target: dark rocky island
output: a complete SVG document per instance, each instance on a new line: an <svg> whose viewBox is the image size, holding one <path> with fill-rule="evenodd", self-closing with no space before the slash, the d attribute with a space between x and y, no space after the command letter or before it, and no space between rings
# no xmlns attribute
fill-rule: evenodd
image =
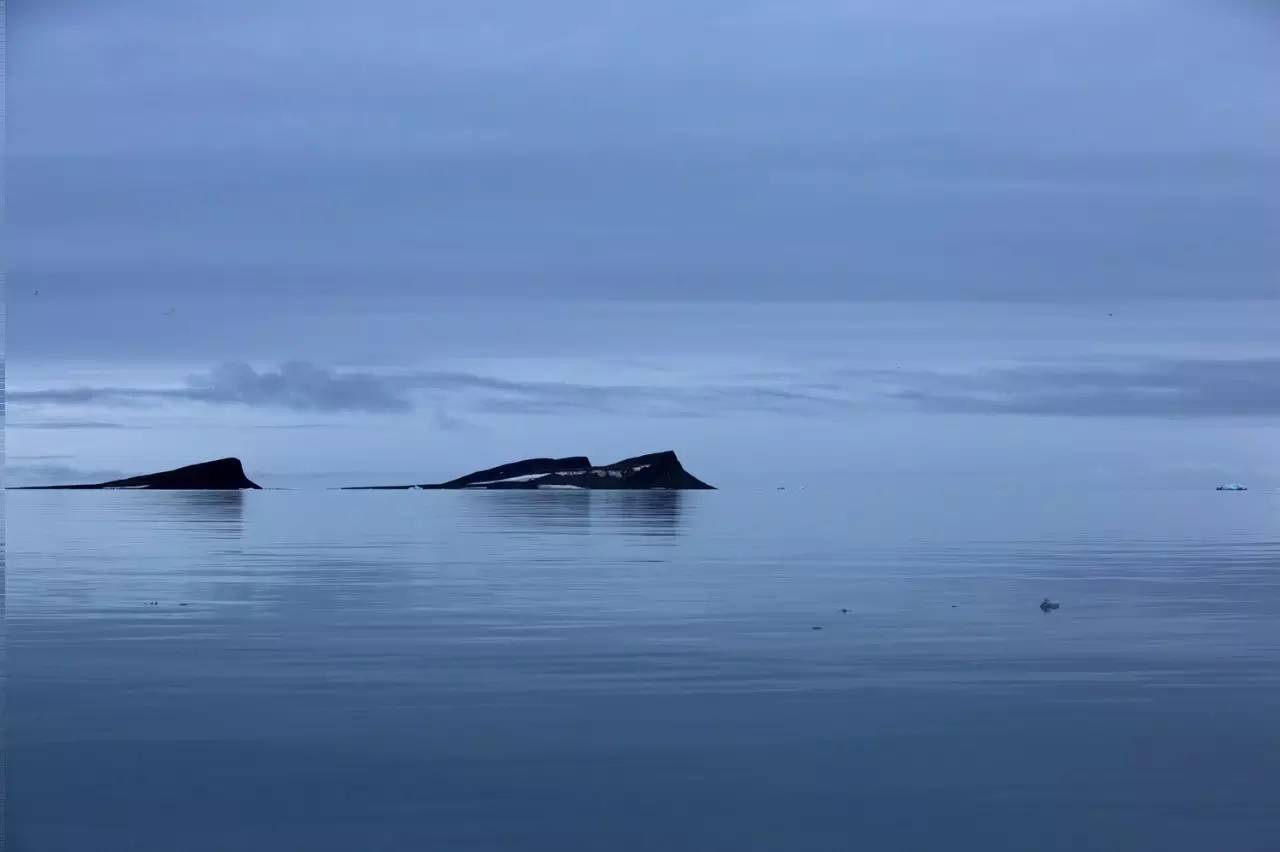
<svg viewBox="0 0 1280 852"><path fill-rule="evenodd" d="M625 489L714 490L712 486L698 479L686 471L673 450L629 458L604 466L593 465L587 457L547 458L526 459L475 472L443 483L410 485L354 487L343 490L440 489L568 489L621 490Z"/></svg>
<svg viewBox="0 0 1280 852"><path fill-rule="evenodd" d="M239 458L224 458L216 460L190 465L171 470L94 484L39 486L28 486L17 490L107 489L188 490L215 490L260 489L258 485L247 478Z"/></svg>

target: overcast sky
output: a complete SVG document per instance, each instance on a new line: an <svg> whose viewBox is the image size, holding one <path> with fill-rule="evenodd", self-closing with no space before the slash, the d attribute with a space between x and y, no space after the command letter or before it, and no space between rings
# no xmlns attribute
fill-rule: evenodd
<svg viewBox="0 0 1280 852"><path fill-rule="evenodd" d="M1280 397L1275 299L1280 293L1280 9L1264 0L970 0L834 2L328 2L16 0L8 4L8 455L14 481L160 465L234 451L280 477L450 474L527 453L629 453L675 446L698 475L727 474L734 454L759 454L782 428L813 430L812 465L860 469L850 429L896 446L878 461L888 473L1012 457L1008 436L1039 422L1041 452L1064 459L1076 440L1167 430L1199 477L1267 465ZM931 456L902 441L904 428L930 435Z"/></svg>

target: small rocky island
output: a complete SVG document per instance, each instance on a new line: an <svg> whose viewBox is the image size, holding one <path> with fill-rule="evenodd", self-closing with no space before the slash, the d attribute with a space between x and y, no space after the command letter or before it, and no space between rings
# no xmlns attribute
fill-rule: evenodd
<svg viewBox="0 0 1280 852"><path fill-rule="evenodd" d="M715 490L712 486L698 479L684 469L674 451L666 451L629 458L603 466L596 466L585 456L558 458L537 458L522 460L475 472L443 483L410 485L353 487L344 490L443 489L580 489L609 490L637 489L690 490Z"/></svg>
<svg viewBox="0 0 1280 852"><path fill-rule="evenodd" d="M240 459L232 457L190 465L166 471L93 484L30 486L14 490L110 489L167 490L217 490L260 489L258 485L247 478Z"/></svg>

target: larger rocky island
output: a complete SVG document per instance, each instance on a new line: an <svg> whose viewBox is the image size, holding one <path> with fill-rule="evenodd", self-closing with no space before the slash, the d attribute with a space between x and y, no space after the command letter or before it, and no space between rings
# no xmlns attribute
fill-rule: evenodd
<svg viewBox="0 0 1280 852"><path fill-rule="evenodd" d="M219 490L260 489L258 485L247 478L239 458L224 458L160 472L100 483L86 484L39 486L28 486L15 490L113 489L164 490Z"/></svg>
<svg viewBox="0 0 1280 852"><path fill-rule="evenodd" d="M684 469L674 451L665 451L625 459L608 465L596 466L585 456L558 458L535 458L518 461L479 471L441 483L429 484L352 487L344 490L438 489L587 489L714 490L712 486L698 479Z"/></svg>

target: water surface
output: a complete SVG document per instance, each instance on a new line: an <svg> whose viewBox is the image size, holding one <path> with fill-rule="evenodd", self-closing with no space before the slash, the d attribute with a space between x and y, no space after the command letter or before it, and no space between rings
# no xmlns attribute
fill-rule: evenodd
<svg viewBox="0 0 1280 852"><path fill-rule="evenodd" d="M1280 495L1267 491L1089 491L1040 488L881 492L823 490L594 493L554 492L12 492L8 493L9 843L17 851L532 849L1271 850L1280 828ZM1047 595L1063 605L1046 616L1036 606Z"/></svg>

